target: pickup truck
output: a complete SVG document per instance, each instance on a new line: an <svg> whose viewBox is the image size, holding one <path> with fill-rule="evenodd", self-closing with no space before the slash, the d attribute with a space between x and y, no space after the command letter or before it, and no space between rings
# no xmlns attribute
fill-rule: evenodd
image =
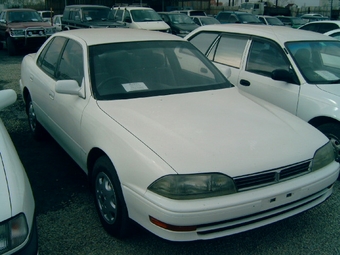
<svg viewBox="0 0 340 255"><path fill-rule="evenodd" d="M111 10L109 7L98 5L70 5L65 7L63 14L62 23L62 30L69 30L83 28L88 28L109 27L125 27L125 25L120 24L109 17L112 17Z"/></svg>
<svg viewBox="0 0 340 255"><path fill-rule="evenodd" d="M5 45L8 51L9 55L16 55L19 50L26 49L31 49L35 50L39 48L45 41L49 37L56 32L56 28L52 26L48 23L43 21L43 20L36 10L32 9L23 9L7 9L3 10L0 14L0 50Z"/></svg>

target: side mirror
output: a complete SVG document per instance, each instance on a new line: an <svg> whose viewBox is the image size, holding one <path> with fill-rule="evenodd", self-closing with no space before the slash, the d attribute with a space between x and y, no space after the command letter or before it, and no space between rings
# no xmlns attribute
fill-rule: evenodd
<svg viewBox="0 0 340 255"><path fill-rule="evenodd" d="M130 17L126 17L124 20L124 22L131 23L132 21Z"/></svg>
<svg viewBox="0 0 340 255"><path fill-rule="evenodd" d="M290 72L286 70L282 69L277 69L273 71L272 70L271 77L273 80L282 81L289 83L297 83L294 75Z"/></svg>
<svg viewBox="0 0 340 255"><path fill-rule="evenodd" d="M58 93L63 94L81 96L79 97L85 98L85 95L84 86L79 87L79 85L77 81L75 80L58 80L55 86L55 91Z"/></svg>

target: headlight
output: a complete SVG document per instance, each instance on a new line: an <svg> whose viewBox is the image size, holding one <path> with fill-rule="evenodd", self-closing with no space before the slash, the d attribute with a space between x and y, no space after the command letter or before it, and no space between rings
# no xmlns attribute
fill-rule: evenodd
<svg viewBox="0 0 340 255"><path fill-rule="evenodd" d="M10 31L12 37L13 36L24 36L25 34L25 30L19 29L13 29Z"/></svg>
<svg viewBox="0 0 340 255"><path fill-rule="evenodd" d="M26 239L28 235L28 228L26 218L24 214L20 214L15 217L7 221L1 223L0 226L0 254L6 253L5 252L13 249L22 244Z"/></svg>
<svg viewBox="0 0 340 255"><path fill-rule="evenodd" d="M312 166L311 170L314 171L315 171L329 164L333 161L335 160L335 153L334 148L331 142L329 142L320 148L316 151L312 161Z"/></svg>
<svg viewBox="0 0 340 255"><path fill-rule="evenodd" d="M219 196L231 194L236 192L236 188L234 183L232 179L226 175L215 173L208 174L202 174L180 175L169 175L162 177L151 184L148 188L151 191L162 196L172 199L182 200L203 198Z"/></svg>

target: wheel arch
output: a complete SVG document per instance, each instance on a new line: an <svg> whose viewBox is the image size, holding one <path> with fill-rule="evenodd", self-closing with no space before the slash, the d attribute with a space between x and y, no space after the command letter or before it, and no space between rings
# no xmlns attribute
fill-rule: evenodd
<svg viewBox="0 0 340 255"><path fill-rule="evenodd" d="M97 159L103 156L107 155L102 149L95 147L97 148L92 148L88 155L87 160L88 178L90 185L92 184L93 170L94 165Z"/></svg>
<svg viewBox="0 0 340 255"><path fill-rule="evenodd" d="M331 117L323 116L319 116L314 118L309 121L308 122L308 123L317 128L318 127L323 124L330 123L340 123L340 121Z"/></svg>

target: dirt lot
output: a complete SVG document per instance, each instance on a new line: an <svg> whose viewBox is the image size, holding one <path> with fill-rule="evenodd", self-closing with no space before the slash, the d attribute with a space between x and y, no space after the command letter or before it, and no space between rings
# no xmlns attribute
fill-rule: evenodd
<svg viewBox="0 0 340 255"><path fill-rule="evenodd" d="M56 143L51 138L39 143L30 136L22 99L19 93L20 64L23 56L9 57L4 50L0 50L0 89L13 88L18 94L18 100L14 105L0 112L0 116L7 127L30 179L35 197L39 237L40 255L75 254L91 254L95 255L112 254L215 254L260 254L264 255L275 254L340 254L340 184L338 180L335 186L334 193L330 199L321 205L309 211L283 221L240 234L215 240L186 243L175 243L162 240L137 226L131 237L125 240L117 240L106 234L101 226L95 210L92 196L89 191L86 176Z"/></svg>

